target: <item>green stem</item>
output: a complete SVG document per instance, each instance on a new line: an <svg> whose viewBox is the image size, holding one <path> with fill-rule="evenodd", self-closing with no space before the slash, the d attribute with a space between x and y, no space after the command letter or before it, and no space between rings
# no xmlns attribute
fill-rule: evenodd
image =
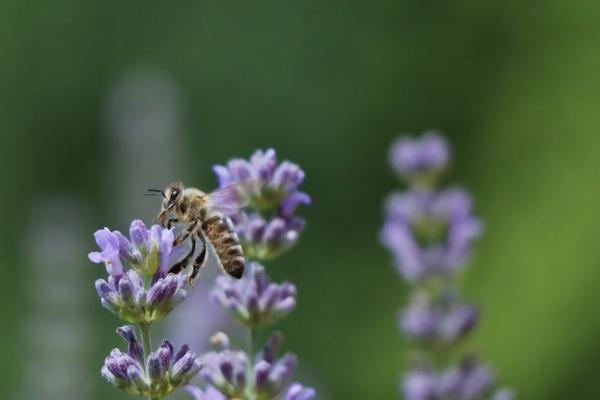
<svg viewBox="0 0 600 400"><path fill-rule="evenodd" d="M144 353L144 358L146 361L152 349L151 336L150 329L151 323L140 323L139 326ZM158 398L150 397L149 396L148 400L158 400ZM144 369L146 369L146 365L143 365Z"/></svg>
<svg viewBox="0 0 600 400"><path fill-rule="evenodd" d="M140 323L139 325L141 333L141 338L145 357L147 358L149 355L151 351L152 347L150 329L150 323Z"/></svg>
<svg viewBox="0 0 600 400"><path fill-rule="evenodd" d="M247 376L247 395L248 399L254 399L253 371L255 354L255 348L254 344L256 332L254 328L250 327L248 331L247 348L248 361Z"/></svg>

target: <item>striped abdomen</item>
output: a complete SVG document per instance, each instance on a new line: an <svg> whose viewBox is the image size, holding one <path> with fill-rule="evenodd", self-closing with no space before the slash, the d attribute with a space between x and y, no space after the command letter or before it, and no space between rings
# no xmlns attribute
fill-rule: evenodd
<svg viewBox="0 0 600 400"><path fill-rule="evenodd" d="M213 246L222 267L228 274L239 279L243 275L245 260L242 248L238 237L229 218L221 216L213 216L203 222L201 227L203 232Z"/></svg>

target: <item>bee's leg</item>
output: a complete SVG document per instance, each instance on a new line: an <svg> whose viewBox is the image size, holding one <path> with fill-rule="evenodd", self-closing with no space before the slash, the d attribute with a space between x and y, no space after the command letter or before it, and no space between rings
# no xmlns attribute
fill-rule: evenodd
<svg viewBox="0 0 600 400"><path fill-rule="evenodd" d="M170 229L172 228L173 223L176 223L180 221L176 218L172 218L167 221L167 228Z"/></svg>
<svg viewBox="0 0 600 400"><path fill-rule="evenodd" d="M196 241L194 237L192 237L191 242L192 242L192 246L190 252L180 261L173 266L168 272L177 274L187 267L189 261L195 252Z"/></svg>
<svg viewBox="0 0 600 400"><path fill-rule="evenodd" d="M188 225L187 229L176 238L173 245L175 246L183 242L184 241L194 233L198 222L199 221L195 220Z"/></svg>
<svg viewBox="0 0 600 400"><path fill-rule="evenodd" d="M202 249L200 253L194 261L193 265L192 272L189 278L189 284L192 285L194 280L198 275L200 270L204 265L206 261L206 255L207 247L205 239L203 233L200 231L198 231L198 237L202 243Z"/></svg>
<svg viewBox="0 0 600 400"><path fill-rule="evenodd" d="M156 224L160 224L163 228L165 225L165 219L167 212L168 211L164 210L159 213L159 215L155 218L154 223Z"/></svg>

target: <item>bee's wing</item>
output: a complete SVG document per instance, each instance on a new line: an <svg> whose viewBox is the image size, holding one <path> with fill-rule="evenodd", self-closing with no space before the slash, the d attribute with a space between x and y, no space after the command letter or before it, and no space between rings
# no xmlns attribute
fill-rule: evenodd
<svg viewBox="0 0 600 400"><path fill-rule="evenodd" d="M237 213L240 209L249 205L252 194L258 190L259 181L244 181L242 182L237 182L219 189L206 195L205 196L208 206L210 212L219 212L229 216Z"/></svg>

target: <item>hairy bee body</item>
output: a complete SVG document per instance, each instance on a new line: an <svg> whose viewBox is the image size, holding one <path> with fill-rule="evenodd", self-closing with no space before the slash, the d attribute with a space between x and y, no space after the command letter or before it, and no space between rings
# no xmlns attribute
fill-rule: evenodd
<svg viewBox="0 0 600 400"><path fill-rule="evenodd" d="M194 279L206 261L206 246L207 242L211 244L221 267L228 274L239 279L243 275L245 260L238 236L234 230L230 219L215 207L211 207L211 200L227 193L223 190L207 194L195 188L184 188L181 183L175 183L168 186L163 193L165 200L160 214L157 219L165 226L170 227L172 223L182 223L186 225L185 231L175 240L180 243L190 237L192 242L192 249L186 257L172 268L171 272L177 273L187 266L195 251L196 237L202 242L203 246L202 250L193 263L193 269L189 280ZM168 218L169 214L175 218Z"/></svg>
<svg viewBox="0 0 600 400"><path fill-rule="evenodd" d="M226 217L216 215L209 218L202 223L201 229L212 245L223 268L227 273L237 278L241 278L244 270L245 259L241 245L238 236L234 230L230 219Z"/></svg>

